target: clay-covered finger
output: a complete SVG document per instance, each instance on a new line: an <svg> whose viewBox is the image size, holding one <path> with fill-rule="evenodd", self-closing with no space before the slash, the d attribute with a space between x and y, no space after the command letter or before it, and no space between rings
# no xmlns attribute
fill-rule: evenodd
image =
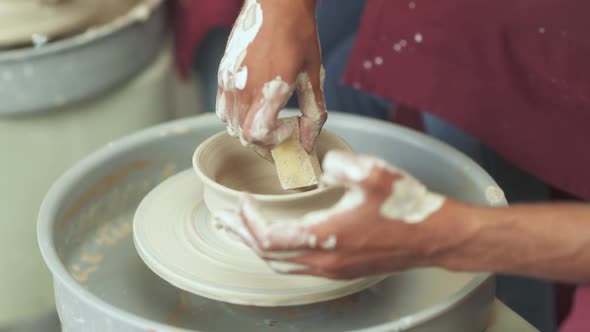
<svg viewBox="0 0 590 332"><path fill-rule="evenodd" d="M305 271L309 269L309 267L305 265L281 261L266 261L267 265L274 271L281 274L290 274L299 273L303 271Z"/></svg>
<svg viewBox="0 0 590 332"><path fill-rule="evenodd" d="M307 228L301 224L299 220L279 221L272 222L265 217L251 195L244 195L241 200L240 207L240 213L246 227L253 236L257 242L262 251L266 252L295 250L308 249L313 247L313 240L314 236L308 232Z"/></svg>
<svg viewBox="0 0 590 332"><path fill-rule="evenodd" d="M266 146L271 146L269 147L275 146L285 141L291 136L293 132L293 128L283 124L277 122L273 127L270 132L263 141L259 141Z"/></svg>
<svg viewBox="0 0 590 332"><path fill-rule="evenodd" d="M316 139L320 132L322 127L327 119L327 112L324 99L323 88L325 73L323 66L311 66L309 70L298 75L297 82L297 89L299 104L302 114L300 121L300 139L303 146L309 153L312 150Z"/></svg>
<svg viewBox="0 0 590 332"><path fill-rule="evenodd" d="M393 175L398 176L402 174L402 171L380 159L371 156L356 154L345 151L338 151L334 150L327 153L323 161L322 166L323 174L321 179L322 183L329 185L342 184L359 184L368 179L372 175L385 173L389 175Z"/></svg>
<svg viewBox="0 0 590 332"><path fill-rule="evenodd" d="M333 279L352 279L372 275L372 276L383 275L393 272L413 268L429 266L428 262L422 258L415 251L408 249L400 249L396 250L386 249L374 249L355 250L323 251L313 251L284 261L292 264L308 266L308 270L303 270L295 271L296 274L309 274L316 275L320 273Z"/></svg>
<svg viewBox="0 0 590 332"><path fill-rule="evenodd" d="M303 250L291 251L264 251L267 249L262 249L253 235L245 225L243 217L239 214L235 212L225 210L223 211L219 211L213 214L213 221L216 227L220 227L232 234L240 239L240 241L255 251L257 255L266 260L273 260L275 261L289 259L302 255L307 252Z"/></svg>
<svg viewBox="0 0 590 332"><path fill-rule="evenodd" d="M371 171L375 164L372 160L362 158L359 156L353 153L345 151L330 151L325 156L322 163L322 167L323 173L321 179L321 183L328 185L345 185L358 184L369 176Z"/></svg>
<svg viewBox="0 0 590 332"><path fill-rule="evenodd" d="M239 237L243 243L255 250L259 250L256 242L254 238L248 231L244 226L241 216L237 213L230 211L222 210L224 211L219 211L213 214L213 221L216 227L220 227L226 230Z"/></svg>
<svg viewBox="0 0 590 332"><path fill-rule="evenodd" d="M238 134L239 127L236 120L238 115L236 109L234 108L236 100L236 96L234 92L227 90L224 92L225 100L225 106L226 114L225 112L226 122L226 128L229 135L235 138Z"/></svg>
<svg viewBox="0 0 590 332"><path fill-rule="evenodd" d="M227 120L227 114L226 110L227 106L225 94L223 88L220 86L218 86L216 100L215 111L218 119L226 124Z"/></svg>
<svg viewBox="0 0 590 332"><path fill-rule="evenodd" d="M255 99L259 102L252 103L247 113L247 116L242 119L241 124L243 131L244 139L248 142L256 145L268 147L278 144L290 137L292 132L292 128L280 124L278 120L278 114L287 102L293 91L292 85L285 81L278 75L276 78L264 84L261 91Z"/></svg>

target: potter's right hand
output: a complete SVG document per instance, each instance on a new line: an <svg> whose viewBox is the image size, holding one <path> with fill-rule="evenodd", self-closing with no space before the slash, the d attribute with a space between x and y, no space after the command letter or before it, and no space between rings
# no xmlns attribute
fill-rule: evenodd
<svg viewBox="0 0 590 332"><path fill-rule="evenodd" d="M232 136L239 136L243 144L252 144L264 148L269 148L283 141L291 135L292 128L280 124L277 120L279 113L296 88L302 113L300 121L301 143L309 153L312 149L316 138L327 118L322 87L324 74L321 57L315 15L316 0L246 0L230 36L218 73L218 90L216 112L220 120L226 123L228 131Z"/></svg>
<svg viewBox="0 0 590 332"><path fill-rule="evenodd" d="M298 219L270 220L260 209L254 198L248 195L243 197L238 211L218 211L214 216L218 225L237 235L276 271L284 273L305 274L338 279L349 279L431 265L436 254L443 252L455 242L460 233L457 229L468 229L462 224L453 224L449 222L451 212L456 211L458 204L430 191L414 177L382 160L372 157L331 150L324 158L322 180L326 185L343 186L349 188L340 201L327 209L310 212Z"/></svg>

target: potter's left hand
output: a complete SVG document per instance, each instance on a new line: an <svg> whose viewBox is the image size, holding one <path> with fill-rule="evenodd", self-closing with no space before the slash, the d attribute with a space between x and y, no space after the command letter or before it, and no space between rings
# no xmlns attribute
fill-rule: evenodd
<svg viewBox="0 0 590 332"><path fill-rule="evenodd" d="M229 39L224 56L220 63L218 78L218 92L216 110L219 119L225 123L229 134L240 138L243 144L253 146L264 156L268 154L268 150L291 136L292 128L278 122L278 115L296 89L302 115L299 122L301 144L309 153L313 148L316 139L327 117L322 87L325 74L322 65L315 13L316 0L247 0L235 24Z"/></svg>
<svg viewBox="0 0 590 332"><path fill-rule="evenodd" d="M445 217L446 211L455 203L432 192L410 175L376 158L341 152L331 152L324 158L322 181L328 185L345 185L348 190L338 203L327 210L311 212L299 220L280 221L276 220L270 221L263 216L252 196L244 195L239 212L223 212L216 216L217 223L236 234L273 268L279 273L306 274L338 279L347 279L430 265L430 258L450 240L448 235L452 230Z"/></svg>

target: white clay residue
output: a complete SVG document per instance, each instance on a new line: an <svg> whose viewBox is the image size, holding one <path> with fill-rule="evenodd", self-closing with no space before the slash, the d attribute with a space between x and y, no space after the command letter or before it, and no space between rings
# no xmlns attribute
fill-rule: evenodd
<svg viewBox="0 0 590 332"><path fill-rule="evenodd" d="M409 223L418 223L423 221L428 218L431 214L439 210L442 206L444 202L444 197L440 195L429 192L426 187L410 176L405 173L403 178L393 182L392 187L392 192L382 205L380 211L382 215L390 219L399 220Z"/></svg>
<svg viewBox="0 0 590 332"><path fill-rule="evenodd" d="M240 90L243 90L245 87L247 82L248 72L248 68L244 66L235 74L235 87Z"/></svg>
<svg viewBox="0 0 590 332"><path fill-rule="evenodd" d="M306 265L300 264L281 261L270 261L266 263L268 264L268 266L275 271L282 273L289 273L297 271L301 271L304 270L308 268Z"/></svg>
<svg viewBox="0 0 590 332"><path fill-rule="evenodd" d="M320 90L323 95L324 92L324 85L326 77L326 72L324 66L322 65L320 69Z"/></svg>
<svg viewBox="0 0 590 332"><path fill-rule="evenodd" d="M322 163L322 168L324 171L321 181L330 184L339 184L339 178L344 177L354 181L359 182L365 179L369 176L372 169L377 164L376 160L368 158L359 158L347 153L331 152L326 155Z"/></svg>
<svg viewBox="0 0 590 332"><path fill-rule="evenodd" d="M243 225L241 220L238 215L234 213L225 211L219 211L214 214L213 219L214 225L224 229L229 230L236 235L240 237L243 242L257 251L259 250L254 239L251 235Z"/></svg>
<svg viewBox="0 0 590 332"><path fill-rule="evenodd" d="M247 54L247 48L253 41L262 25L263 19L263 14L261 5L255 0L247 0L244 6L244 11L238 18L235 24L233 32L227 45L225 53L221 61L219 71L219 79L220 85L227 89L242 89L246 86L248 73L246 67L242 67L242 63Z"/></svg>
<svg viewBox="0 0 590 332"><path fill-rule="evenodd" d="M335 216L357 208L365 202L366 196L364 191L357 187L351 187L346 193L335 205L328 209L310 212L304 216L301 222L302 225L314 225L326 221Z"/></svg>
<svg viewBox="0 0 590 332"><path fill-rule="evenodd" d="M225 93L223 92L218 92L217 98L216 101L216 114L219 120L224 121L225 121L226 117L226 102Z"/></svg>
<svg viewBox="0 0 590 332"><path fill-rule="evenodd" d="M298 92L301 95L303 103L302 108L305 109L307 117L314 120L318 120L323 113L318 104L316 98L312 84L308 74L305 72L299 74L297 78ZM322 70L320 73L320 80L325 79L325 72L322 76Z"/></svg>
<svg viewBox="0 0 590 332"><path fill-rule="evenodd" d="M129 16L134 18L139 21L146 21L149 17L151 13L151 9L149 5L143 4L141 4L133 8L129 14Z"/></svg>
<svg viewBox="0 0 590 332"><path fill-rule="evenodd" d="M402 39L401 40L394 44L393 48L395 51L399 53L400 52L408 45L407 40L403 39Z"/></svg>
<svg viewBox="0 0 590 332"><path fill-rule="evenodd" d="M241 144L246 147L251 146L253 145L248 142L247 142L243 136L242 130L243 129L239 128L239 139Z"/></svg>
<svg viewBox="0 0 590 332"><path fill-rule="evenodd" d="M263 215L258 206L253 199L247 198L245 204L243 204L243 212L245 217L248 221L254 232L264 239L262 241L270 241L271 236L273 241L284 243L288 243L293 246L299 246L308 244L309 240L310 234L305 231L302 226L295 222L286 222L279 224L273 224ZM267 244L263 242L263 246L265 249L270 247L270 243ZM237 226L242 228L245 226Z"/></svg>
<svg viewBox="0 0 590 332"><path fill-rule="evenodd" d="M317 237L313 234L309 236L308 240L308 244L309 248L315 248L317 244Z"/></svg>
<svg viewBox="0 0 590 332"><path fill-rule="evenodd" d="M421 33L416 33L414 37L415 42L417 43L421 43L423 41L423 37Z"/></svg>
<svg viewBox="0 0 590 332"><path fill-rule="evenodd" d="M277 243L284 243L288 244L293 247L299 247L309 245L310 238L313 234L308 233L304 228L295 221L289 221L284 223L278 224L273 224L265 233L271 236L273 241Z"/></svg>
<svg viewBox="0 0 590 332"><path fill-rule="evenodd" d="M226 128L227 132L230 136L234 137L238 134L239 130L239 126L238 125L236 130L236 125L234 124L235 120L233 118L229 118L226 124L227 124Z"/></svg>
<svg viewBox="0 0 590 332"><path fill-rule="evenodd" d="M291 86L278 75L276 78L264 84L262 91L263 95L260 105L260 109L256 114L253 122L253 126L250 130L251 137L258 140L263 140L269 133L271 129L268 125L272 121L272 117L275 116L276 108L281 106L282 100L286 99L291 90ZM292 132L288 132L289 136Z"/></svg>
<svg viewBox="0 0 590 332"><path fill-rule="evenodd" d="M330 250L335 249L337 242L337 237L334 235L329 235L327 239L322 243L321 247L326 250Z"/></svg>
<svg viewBox="0 0 590 332"><path fill-rule="evenodd" d="M334 216L355 208L361 205L365 200L365 193L358 188L351 188L342 198L339 202L329 209L321 210L308 213L300 220L290 220L277 223L273 223L267 218L263 214L255 202L252 198L245 198L245 202L242 206L242 211L252 230L262 241L261 245L265 249L269 248L272 242L287 244L292 247L298 247L305 246L313 250L317 245L317 237L306 230L307 226L314 225L328 220ZM241 221L238 215L232 212L219 212L214 217L217 223L225 227L230 229L235 233L243 237L255 251L261 252L254 240L250 235L246 227ZM335 235L330 235L327 239L320 244L320 247L327 250L333 249L336 245L337 239ZM296 257L305 252L301 251L296 253L292 252L287 253L289 257Z"/></svg>
<svg viewBox="0 0 590 332"><path fill-rule="evenodd" d="M263 96L265 100L270 100L276 98L276 96L283 95L288 93L290 89L289 84L283 80L282 80L281 76L278 76L274 79L266 83L263 88Z"/></svg>
<svg viewBox="0 0 590 332"><path fill-rule="evenodd" d="M374 167L384 168L391 173L402 175L402 178L393 182L391 194L381 206L380 212L384 217L411 223L421 222L441 207L444 202L444 197L430 192L417 180L403 171L376 158L364 156L360 157L345 153L337 152L330 152L324 157L323 166L324 173L321 178L323 183L335 185L348 182L358 183L368 178ZM355 207L364 202L364 190L353 186L344 197L351 200L354 196L346 197L350 195L358 196L355 203L348 202L344 204ZM339 208L338 204L333 208Z"/></svg>
<svg viewBox="0 0 590 332"><path fill-rule="evenodd" d="M493 185L486 187L485 194L486 198L489 203L493 206L502 205L505 201L505 195L503 191L497 186Z"/></svg>
<svg viewBox="0 0 590 332"><path fill-rule="evenodd" d="M303 72L298 75L297 80L297 87L299 96L302 103L301 108L305 113L306 118L313 121L319 121L324 113L324 108L322 104L318 104L311 81L309 75L305 72ZM320 90L323 94L323 83L325 79L325 71L322 65L319 73L320 77ZM318 127L316 132L314 134L314 138L319 132L320 128Z"/></svg>
<svg viewBox="0 0 590 332"><path fill-rule="evenodd" d="M49 39L47 36L40 34L34 34L31 36L31 40L33 44L35 47L39 47L43 46L48 43Z"/></svg>

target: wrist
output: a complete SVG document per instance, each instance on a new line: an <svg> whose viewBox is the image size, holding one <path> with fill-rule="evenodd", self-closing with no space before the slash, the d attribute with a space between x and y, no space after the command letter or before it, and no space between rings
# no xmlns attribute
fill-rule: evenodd
<svg viewBox="0 0 590 332"><path fill-rule="evenodd" d="M462 257L465 253L465 244L470 242L474 235L478 233L481 226L481 221L477 216L479 207L469 205L456 201L447 198L441 209L432 215L428 220L423 223L421 231L428 235L424 241L424 246L422 250L425 260L427 266L434 266L454 270L463 270Z"/></svg>

